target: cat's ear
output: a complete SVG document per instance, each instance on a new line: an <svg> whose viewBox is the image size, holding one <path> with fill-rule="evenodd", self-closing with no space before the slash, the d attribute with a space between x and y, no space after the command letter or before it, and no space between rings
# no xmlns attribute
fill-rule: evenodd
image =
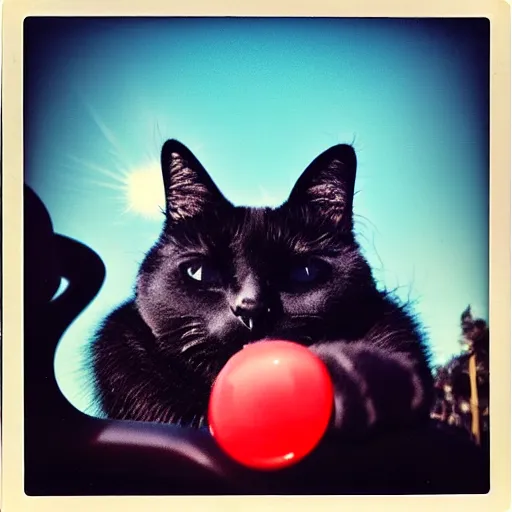
<svg viewBox="0 0 512 512"><path fill-rule="evenodd" d="M307 167L296 183L286 204L290 207L308 208L316 215L331 222L335 225L347 229L352 229L352 209L357 163L356 154L351 145L341 144L332 147L321 154Z"/></svg>
<svg viewBox="0 0 512 512"><path fill-rule="evenodd" d="M177 140L171 139L164 143L161 154L161 162L166 201L166 216L173 221L178 221L188 219L206 213L229 207L232 205L226 200L202 165L189 149Z"/></svg>

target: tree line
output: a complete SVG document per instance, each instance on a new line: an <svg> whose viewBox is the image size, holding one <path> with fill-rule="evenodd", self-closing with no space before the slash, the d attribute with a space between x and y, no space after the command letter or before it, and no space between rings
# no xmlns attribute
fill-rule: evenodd
<svg viewBox="0 0 512 512"><path fill-rule="evenodd" d="M489 440L489 327L485 320L474 317L469 305L460 316L461 335L460 339L461 347L460 354L453 356L446 364L437 366L434 371L436 398L431 413L432 418L463 429L474 442L488 448Z"/></svg>

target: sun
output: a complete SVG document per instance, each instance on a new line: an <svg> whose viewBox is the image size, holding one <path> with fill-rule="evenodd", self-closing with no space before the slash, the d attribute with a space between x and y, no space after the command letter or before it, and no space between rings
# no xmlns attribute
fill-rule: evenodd
<svg viewBox="0 0 512 512"><path fill-rule="evenodd" d="M160 219L165 205L165 197L159 163L155 162L143 166L137 167L125 173L124 178L124 187L126 204L129 211L147 218L156 219Z"/></svg>

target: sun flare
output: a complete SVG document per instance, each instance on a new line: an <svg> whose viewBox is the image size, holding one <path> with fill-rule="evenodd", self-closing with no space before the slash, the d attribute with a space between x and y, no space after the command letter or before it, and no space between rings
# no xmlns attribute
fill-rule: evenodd
<svg viewBox="0 0 512 512"><path fill-rule="evenodd" d="M134 168L134 169L125 173L124 180L125 197L128 210L147 218L160 219L162 215L162 211L165 205L165 198L159 164L155 162L148 165Z"/></svg>

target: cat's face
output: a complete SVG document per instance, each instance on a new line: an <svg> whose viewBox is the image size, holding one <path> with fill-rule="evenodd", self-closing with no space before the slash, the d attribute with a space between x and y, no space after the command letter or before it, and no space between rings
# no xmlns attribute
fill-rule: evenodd
<svg viewBox="0 0 512 512"><path fill-rule="evenodd" d="M182 357L198 370L212 378L227 359L247 343L267 338L287 339L306 344L336 337L336 326L343 322L342 311L350 311L350 305L374 286L370 271L360 254L352 232L352 204L356 166L355 154L351 146L341 145L331 148L312 162L299 179L286 202L276 209L235 207L224 198L202 166L187 148L175 141L167 141L162 150L162 166L167 202L166 221L161 237L142 265L137 284L137 305L142 316L157 339L157 348L163 357Z"/></svg>

